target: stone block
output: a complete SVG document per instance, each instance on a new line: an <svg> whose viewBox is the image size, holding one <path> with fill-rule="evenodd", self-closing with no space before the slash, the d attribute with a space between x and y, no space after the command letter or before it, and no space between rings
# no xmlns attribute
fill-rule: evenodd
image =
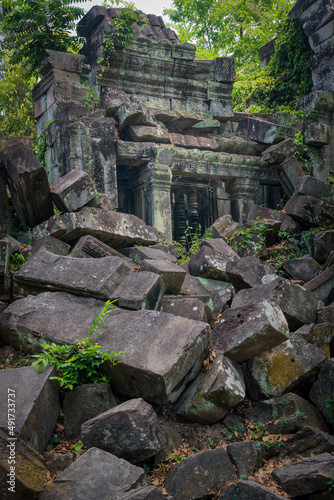
<svg viewBox="0 0 334 500"><path fill-rule="evenodd" d="M305 289L313 293L317 298L319 300L323 301L327 305L333 300L334 280L334 266L331 266L323 272L304 285Z"/></svg>
<svg viewBox="0 0 334 500"><path fill-rule="evenodd" d="M105 383L97 383L93 384L84 384L73 388L70 392L66 392L63 403L64 427L65 436L67 440L74 439L79 439L81 436L81 425L86 421L116 406L116 401L109 384Z"/></svg>
<svg viewBox="0 0 334 500"><path fill-rule="evenodd" d="M279 456L284 457L297 458L302 456L304 458L325 453L330 453L334 452L334 438L327 433L321 431L310 426L306 426L289 439L283 443L282 447L279 450Z"/></svg>
<svg viewBox="0 0 334 500"><path fill-rule="evenodd" d="M131 125L128 129L128 133L131 139L136 142L145 142L164 143L171 144L171 139L169 134L166 130L159 126Z"/></svg>
<svg viewBox="0 0 334 500"><path fill-rule="evenodd" d="M132 463L138 463L157 454L160 449L166 444L166 436L151 405L140 398L138 399L132 399L100 414L93 418L83 423L81 430L83 443L89 448L96 447L109 452Z"/></svg>
<svg viewBox="0 0 334 500"><path fill-rule="evenodd" d="M118 498L121 500L166 500L166 498L160 489L151 485L151 486L136 489L125 494ZM172 497L167 497L168 500L172 500Z"/></svg>
<svg viewBox="0 0 334 500"><path fill-rule="evenodd" d="M188 270L191 275L196 276L224 281L228 281L226 270L227 262L239 259L239 257L222 238L214 238L216 239L206 240L202 243L199 251L195 256L191 258L188 264Z"/></svg>
<svg viewBox="0 0 334 500"><path fill-rule="evenodd" d="M12 439L5 430L0 429L0 482L1 498L4 500L10 500L33 499L37 498L44 488L45 482L47 479L47 471L44 465L44 460L42 456L16 435ZM6 402L7 400L7 391L6 393Z"/></svg>
<svg viewBox="0 0 334 500"><path fill-rule="evenodd" d="M308 342L316 346L321 349L326 353L327 357L330 357L330 344L334 335L334 325L327 323L305 325L296 331L295 333Z"/></svg>
<svg viewBox="0 0 334 500"><path fill-rule="evenodd" d="M299 234L301 231L299 224L294 222L292 218L281 211L275 210L260 206L256 204L253 204L248 215L248 220L255 220L259 219L261 220L265 219L270 220L272 219L279 220L282 222L280 229L282 231L287 232L290 234Z"/></svg>
<svg viewBox="0 0 334 500"><path fill-rule="evenodd" d="M173 314L177 316L181 316L190 319L207 323L211 323L212 318L212 314L210 309L203 300L196 298L188 298L190 297L182 298L171 298L165 297L163 300L161 310L164 312Z"/></svg>
<svg viewBox="0 0 334 500"><path fill-rule="evenodd" d="M320 231L314 234L312 249L313 258L322 263L326 261L330 254L330 253L334 247L334 230L329 230L327 231Z"/></svg>
<svg viewBox="0 0 334 500"><path fill-rule="evenodd" d="M296 131L293 127L285 127L256 117L244 116L239 122L237 130L237 135L244 136L249 140L253 140L265 144L275 144L289 138L294 138Z"/></svg>
<svg viewBox="0 0 334 500"><path fill-rule="evenodd" d="M38 251L43 246L47 251L57 255L65 256L70 253L71 246L64 242L50 236L45 236L35 240L34 244L31 250L31 254L33 255L38 252Z"/></svg>
<svg viewBox="0 0 334 500"><path fill-rule="evenodd" d="M215 81L220 82L233 83L236 79L236 74L235 69L234 58L228 57L220 57L214 59L214 77Z"/></svg>
<svg viewBox="0 0 334 500"><path fill-rule="evenodd" d="M94 259L77 259L72 257L60 256L47 251L43 246L15 275L15 284L19 292L24 295L30 293L39 293L42 291L61 291L68 292L78 295L93 297L102 300L108 300L116 289L131 271L131 268L124 259L117 257L104 257L98 260Z"/></svg>
<svg viewBox="0 0 334 500"><path fill-rule="evenodd" d="M282 262L283 269L287 272L290 277L295 280L300 280L304 282L307 282L311 280L321 271L321 267L318 262L309 255L304 256Z"/></svg>
<svg viewBox="0 0 334 500"><path fill-rule="evenodd" d="M177 259L175 255L168 253L157 247L156 248L148 247L134 247L129 254L129 258L133 260L137 263L142 263L145 259L154 260L167 260L175 264L177 263Z"/></svg>
<svg viewBox="0 0 334 500"><path fill-rule="evenodd" d="M310 123L305 126L304 131L304 143L311 147L321 147L327 145L330 141L330 126L323 123Z"/></svg>
<svg viewBox="0 0 334 500"><path fill-rule="evenodd" d="M273 348L268 350L248 361L245 368L245 372L247 391L251 399L256 400L267 398L277 397L293 390L312 377L319 372L322 365L326 358L326 354L320 349L310 344L296 335L291 334L290 339Z"/></svg>
<svg viewBox="0 0 334 500"><path fill-rule="evenodd" d="M161 260L145 259L140 266L139 271L147 271L159 274L165 284L166 289L166 293L177 295L180 291L187 272L175 264L166 260Z"/></svg>
<svg viewBox="0 0 334 500"><path fill-rule="evenodd" d="M228 279L228 281L232 283L237 293L240 289L255 287L262 284L267 283L277 278L274 267L260 261L260 259L253 257L248 257L244 258L241 258L231 262L228 262L226 266L226 272Z"/></svg>
<svg viewBox="0 0 334 500"><path fill-rule="evenodd" d="M322 431L326 431L327 427L320 413L316 407L296 394L292 393L288 393L279 397L261 401L252 405L251 407L247 408L244 415L248 419L254 422L259 422L266 426L266 430L271 434L293 434L307 426L311 426ZM301 418L301 415L306 415L307 418Z"/></svg>
<svg viewBox="0 0 334 500"><path fill-rule="evenodd" d="M73 212L83 207L93 200L96 195L96 188L94 183L90 176L85 172L76 169L72 170L52 184L52 192L51 192L53 201L58 209L65 212Z"/></svg>
<svg viewBox="0 0 334 500"><path fill-rule="evenodd" d="M327 323L334 324L334 305L326 307L321 307L318 311L316 321L316 323Z"/></svg>
<svg viewBox="0 0 334 500"><path fill-rule="evenodd" d="M217 143L218 147L218 151L227 153L238 154L242 151L243 154L250 156L257 156L261 154L267 146L255 142L242 139L238 138L232 138L222 137L220 138L216 138Z"/></svg>
<svg viewBox="0 0 334 500"><path fill-rule="evenodd" d="M54 430L59 412L59 385L57 381L48 379L51 375L55 375L54 367L47 367L37 374L37 367L24 367L7 370L0 370L0 388L2 400L6 402L12 393L11 402L14 406L2 405L0 412L0 426L8 428L8 414L15 416L13 420L14 431L30 446L42 454ZM8 408L15 409L9 413Z"/></svg>
<svg viewBox="0 0 334 500"><path fill-rule="evenodd" d="M271 302L275 302L282 310L288 322L290 330L294 330L305 324L315 323L317 311L317 299L313 294L302 287L282 278L279 278L271 282L251 289L240 290L233 300L231 308L233 308L250 304L255 304L264 299Z"/></svg>
<svg viewBox="0 0 334 500"><path fill-rule="evenodd" d="M98 339L103 351L125 350L121 357L121 362L114 367L106 366L104 371L112 377L112 388L131 397L142 397L147 401L157 403L174 402L182 392L189 381L196 377L202 367L202 362L206 358L209 341L209 326L204 323L174 316L170 314L154 311L127 311L117 308L113 308L102 329ZM19 348L21 344L24 352L34 352L40 350L43 345L50 342L73 344L79 339L88 336L92 322L101 312L105 302L59 292L48 292L14 301L2 314L0 318L1 339Z"/></svg>
<svg viewBox="0 0 334 500"><path fill-rule="evenodd" d="M300 178L296 186L295 191L296 194L310 196L326 201L330 203L334 201L334 192L331 187L327 184L309 175L305 175L304 177Z"/></svg>
<svg viewBox="0 0 334 500"><path fill-rule="evenodd" d="M100 104L106 111L106 116L112 116L116 110L124 104L129 107L131 106L131 102L129 97L126 93L114 88L107 87L102 90Z"/></svg>
<svg viewBox="0 0 334 500"><path fill-rule="evenodd" d="M226 452L221 446L212 450L204 451L186 458L179 464L172 468L167 474L165 488L168 493L179 500L190 500L209 497L222 488L227 482L236 478L236 474ZM199 473L196 471L201 471L201 481L194 481L194 477Z"/></svg>
<svg viewBox="0 0 334 500"><path fill-rule="evenodd" d="M49 49L46 49L47 57L42 63L40 69L41 74L44 76L52 69L57 69L68 72L77 73L81 73L82 69L82 65L85 60L85 56L80 54L67 53L53 50Z"/></svg>
<svg viewBox="0 0 334 500"><path fill-rule="evenodd" d="M59 471L63 471L73 463L74 459L74 453L60 453L44 452L45 466L48 471L49 471L51 476L59 474Z"/></svg>
<svg viewBox="0 0 334 500"><path fill-rule="evenodd" d="M231 461L237 468L239 476L252 476L254 471L262 466L264 451L263 447L259 449L257 445L254 441L246 441L240 442L232 443L228 445L226 450L229 456Z"/></svg>
<svg viewBox="0 0 334 500"><path fill-rule="evenodd" d="M173 407L173 412L183 421L204 424L212 424L217 422L225 416L229 409L235 406L245 398L245 386L243 374L239 366L225 356L220 355L214 360L208 373L201 372L182 394Z"/></svg>
<svg viewBox="0 0 334 500"><path fill-rule="evenodd" d="M54 216L44 223L34 228L33 233L38 237L50 235L66 242L71 242L89 234L101 240L112 247L118 248L124 246L128 246L134 243L146 245L157 243L163 239L163 234L156 229L147 225L140 219L133 215L101 209L85 207L77 212Z"/></svg>
<svg viewBox="0 0 334 500"><path fill-rule="evenodd" d="M282 496L275 493L259 483L251 480L240 480L235 483L227 487L221 494L218 498L218 500L234 500L237 490L238 492L238 500L252 500L256 498L258 500L281 500L284 498Z"/></svg>
<svg viewBox="0 0 334 500"><path fill-rule="evenodd" d="M85 236L81 237L71 250L71 256L77 258L98 258L110 256L116 256L124 259L124 255L119 252L96 238L90 235Z"/></svg>
<svg viewBox="0 0 334 500"><path fill-rule="evenodd" d="M136 272L128 274L125 278L112 294L111 300L117 300L117 304L120 308L135 310L143 309L152 310L159 310L165 290L165 284L162 278L156 272Z"/></svg>
<svg viewBox="0 0 334 500"><path fill-rule="evenodd" d="M122 494L130 490L150 485L143 469L134 465L107 452L96 448L91 448L81 456L55 479L52 484L48 485L40 496L40 500L71 500L74 498L81 498L87 500L93 500L113 497L116 500L120 498Z"/></svg>
<svg viewBox="0 0 334 500"><path fill-rule="evenodd" d="M220 353L225 355L235 361L241 363L268 350L280 344L289 338L289 331L287 322L281 309L275 303L271 303L264 299L250 305L245 305L224 311L217 325L212 329L211 336L211 344L216 353Z"/></svg>
<svg viewBox="0 0 334 500"><path fill-rule="evenodd" d="M0 163L5 171L9 188L11 193L11 198L20 221L24 226L24 228L32 228L51 217L53 213L50 190L45 169L30 149L27 149L23 144L19 143L5 149L0 152Z"/></svg>
<svg viewBox="0 0 334 500"><path fill-rule="evenodd" d="M0 300L3 301L11 301L12 299L12 275L7 275L9 276L0 276Z"/></svg>
<svg viewBox="0 0 334 500"><path fill-rule="evenodd" d="M212 238L222 238L226 240L233 236L234 233L240 228L240 224L232 219L232 215L224 215L216 220L209 229L211 233Z"/></svg>
<svg viewBox="0 0 334 500"><path fill-rule="evenodd" d="M284 207L286 213L307 226L328 226L334 224L334 205L333 205L309 195L295 195L288 200Z"/></svg>
<svg viewBox="0 0 334 500"><path fill-rule="evenodd" d="M333 382L334 372L334 359L330 357L324 364L319 374L318 378L312 387L309 395L311 400L317 407L329 422L333 423L333 412L334 390Z"/></svg>

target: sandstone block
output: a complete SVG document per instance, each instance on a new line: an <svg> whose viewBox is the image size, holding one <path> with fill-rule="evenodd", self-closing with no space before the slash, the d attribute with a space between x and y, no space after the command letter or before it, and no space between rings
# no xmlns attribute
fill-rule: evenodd
<svg viewBox="0 0 334 500"><path fill-rule="evenodd" d="M111 297L112 300L116 300L119 307L126 309L138 310L140 309L159 310L165 290L165 284L162 278L157 274L153 272L142 272L138 273L129 273L113 293Z"/></svg>
<svg viewBox="0 0 334 500"><path fill-rule="evenodd" d="M228 262L226 266L226 272L228 279L228 281L232 283L237 293L240 289L251 288L271 281L276 279L275 268L272 266L261 262L260 259L253 257L247 257L245 258L241 258L231 262Z"/></svg>
<svg viewBox="0 0 334 500"><path fill-rule="evenodd" d="M288 200L284 207L285 212L307 226L326 226L334 224L334 206L326 202L309 195L295 195Z"/></svg>
<svg viewBox="0 0 334 500"><path fill-rule="evenodd" d="M334 397L334 388L332 383L334 374L334 359L332 358L326 361L323 366L316 381L313 385L310 392L310 399L317 407L326 418L329 422L333 423Z"/></svg>
<svg viewBox="0 0 334 500"><path fill-rule="evenodd" d="M226 270L227 262L239 259L238 255L234 252L224 240L220 238L213 239L204 241L199 251L195 256L191 258L188 264L188 270L191 275L196 276L224 281L228 281Z"/></svg>
<svg viewBox="0 0 334 500"><path fill-rule="evenodd" d="M311 280L321 271L321 267L318 262L309 255L304 256L300 257L283 262L282 266L291 278L296 280L300 280L306 283Z"/></svg>
<svg viewBox="0 0 334 500"><path fill-rule="evenodd" d="M261 484L250 480L241 480L230 486L224 490L222 494L218 498L218 500L234 500L236 494L238 494L238 500L252 500L256 498L258 500L281 500L284 498L282 496L278 495L265 487Z"/></svg>
<svg viewBox="0 0 334 500"><path fill-rule="evenodd" d="M166 252L159 248L145 247L134 247L129 254L129 258L134 260L137 263L142 263L145 259L152 260L167 260L173 263L177 263L177 259L175 255Z"/></svg>
<svg viewBox="0 0 334 500"><path fill-rule="evenodd" d="M50 236L46 236L36 239L31 250L31 254L34 255L43 246L47 251L57 255L65 256L69 253L71 249L70 245L69 245L64 242Z"/></svg>
<svg viewBox="0 0 334 500"><path fill-rule="evenodd" d="M212 316L211 310L208 306L204 301L194 297L180 298L168 298L168 296L163 299L161 310L164 312L173 314L177 316L182 316L194 320L210 323Z"/></svg>
<svg viewBox="0 0 334 500"><path fill-rule="evenodd" d="M175 264L166 260L161 260L145 259L140 266L140 271L147 271L159 274L165 284L166 289L166 293L171 294L177 294L180 292L186 273L184 270Z"/></svg>
<svg viewBox="0 0 334 500"><path fill-rule="evenodd" d="M96 188L94 183L90 176L87 173L80 170L74 169L69 172L58 180L53 183L51 192L53 201L58 209L65 212L73 212L83 207L93 200L96 195Z"/></svg>

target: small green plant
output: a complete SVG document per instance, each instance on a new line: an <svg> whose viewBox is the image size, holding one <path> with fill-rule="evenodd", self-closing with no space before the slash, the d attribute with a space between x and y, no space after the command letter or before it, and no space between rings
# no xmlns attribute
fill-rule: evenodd
<svg viewBox="0 0 334 500"><path fill-rule="evenodd" d="M63 212L62 211L57 209L58 208L53 208L53 211L54 215L61 215Z"/></svg>
<svg viewBox="0 0 334 500"><path fill-rule="evenodd" d="M208 444L209 448L210 447L214 445L214 440L213 439L209 439Z"/></svg>
<svg viewBox="0 0 334 500"><path fill-rule="evenodd" d="M83 452L84 445L82 443L78 443L71 447L71 450L75 451L74 452L79 454Z"/></svg>
<svg viewBox="0 0 334 500"><path fill-rule="evenodd" d="M307 419L308 419L308 417L305 413L300 411L300 412L297 413L297 420L299 421L303 421Z"/></svg>
<svg viewBox="0 0 334 500"><path fill-rule="evenodd" d="M58 380L61 387L65 389L73 389L74 386L90 383L96 383L109 382L110 378L102 373L100 370L101 365L106 361L115 366L118 362L118 356L124 353L124 351L102 353L100 345L96 343L100 330L114 305L111 301L107 301L104 307L98 317L94 319L88 337L77 342L73 345L58 345L53 343L44 345L42 353L32 356L37 359L30 366L38 366L38 372L48 365L55 365L58 375L50 378Z"/></svg>
<svg viewBox="0 0 334 500"><path fill-rule="evenodd" d="M294 137L294 141L298 149L297 150L295 154L296 157L301 164L302 167L305 173L309 175L310 173L310 169L308 165L308 161L306 157L305 156L307 152L308 154L308 148L304 143L304 137L302 133L303 132L297 132Z"/></svg>
<svg viewBox="0 0 334 500"><path fill-rule="evenodd" d="M86 84L83 86L87 89L88 93L87 97L83 99L84 104L86 107L95 108L98 106L99 100L99 94L96 86Z"/></svg>
<svg viewBox="0 0 334 500"><path fill-rule="evenodd" d="M257 220L249 227L242 226L236 231L232 237L227 240L228 244L238 253L242 255L248 252L252 249L252 257L258 257L265 244L266 240L266 236L267 232L272 230L265 223L260 221L258 216Z"/></svg>
<svg viewBox="0 0 334 500"><path fill-rule="evenodd" d="M194 231L192 226L189 225L188 220L186 223L186 229L184 233L187 239L188 246L188 250L184 247L177 241L172 241L175 246L176 254L179 264L181 264L187 261L200 250L200 245L207 239L209 239L212 237L211 233L211 229L207 229L202 236L202 229L201 224L199 224L197 230Z"/></svg>
<svg viewBox="0 0 334 500"><path fill-rule="evenodd" d="M13 274L17 272L26 262L26 261L23 255L19 253L15 252L17 253L13 253L10 257L9 268L9 274Z"/></svg>
<svg viewBox="0 0 334 500"><path fill-rule="evenodd" d="M180 455L180 456L175 455L173 456L172 456L170 460L174 462L182 461L181 462L186 458L184 455Z"/></svg>
<svg viewBox="0 0 334 500"><path fill-rule="evenodd" d="M329 480L327 481L328 489L329 492L334 491L334 473L330 473L328 477Z"/></svg>
<svg viewBox="0 0 334 500"><path fill-rule="evenodd" d="M328 399L325 399L326 405L325 404L326 410L326 415L330 422L333 423L334 423L334 399L330 398L326 398Z"/></svg>

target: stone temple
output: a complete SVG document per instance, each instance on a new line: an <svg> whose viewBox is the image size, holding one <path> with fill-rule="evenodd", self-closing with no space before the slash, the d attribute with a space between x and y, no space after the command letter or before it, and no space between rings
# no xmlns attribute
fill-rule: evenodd
<svg viewBox="0 0 334 500"><path fill-rule="evenodd" d="M233 112L231 96L235 75L234 58L223 57L210 61L195 61L195 45L181 43L174 31L166 27L162 18L138 13L138 23L133 24L134 38L124 47L115 44L113 52L106 54L105 43L116 29L113 20L122 15L122 10L94 6L78 24L78 34L86 39L83 54L77 55L49 50L41 68L42 79L34 89L35 116L39 135L43 133L46 139L46 170L51 184L74 168L90 173L101 193L106 193L113 209L136 215L165 234L165 239L186 242L184 232L188 223L195 231L199 225L205 230L220 216L230 214L237 222L244 222L254 201L270 208L281 208L281 197L292 195L297 182L305 173L295 155L294 135L302 128L305 143L309 148L309 173L324 183L333 170L334 139L333 128L333 71L329 63L333 58L333 13L319 16L318 3L311 0L300 0L291 12L291 17L299 17L315 51L311 64L315 85L312 93L301 99L301 109L312 112L316 118L311 123L303 124L297 118L287 124L282 115L254 115Z"/></svg>

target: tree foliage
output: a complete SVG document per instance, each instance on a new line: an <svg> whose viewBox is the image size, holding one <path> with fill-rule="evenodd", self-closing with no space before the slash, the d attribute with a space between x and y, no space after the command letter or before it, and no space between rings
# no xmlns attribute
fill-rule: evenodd
<svg viewBox="0 0 334 500"><path fill-rule="evenodd" d="M259 48L274 37L280 24L294 4L294 0L237 0L173 0L172 8L164 11L169 16L178 32L181 41L191 41L198 46L197 58L210 58L220 56L235 56L237 67L257 61Z"/></svg>

